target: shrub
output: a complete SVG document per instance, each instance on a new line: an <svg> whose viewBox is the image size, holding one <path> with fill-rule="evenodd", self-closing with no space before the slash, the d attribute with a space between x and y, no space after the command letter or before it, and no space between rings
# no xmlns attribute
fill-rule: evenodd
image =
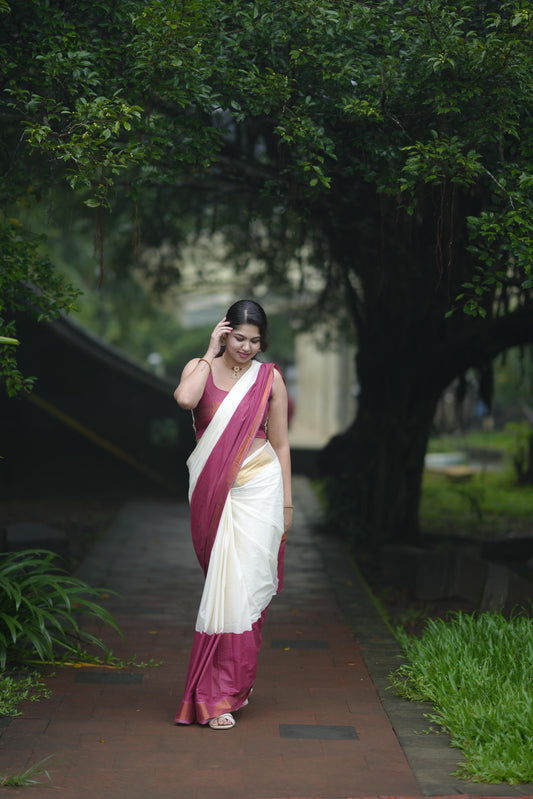
<svg viewBox="0 0 533 799"><path fill-rule="evenodd" d="M94 600L101 595L101 589L93 588L56 567L54 563L56 557L54 553L43 550L25 550L21 552L0 554L0 669L4 669L7 664L20 664L37 661L46 662L58 662L67 658L77 658L82 652L82 647L94 643L108 655L109 650L97 636L81 629L78 619L86 617L99 621L121 634L112 616Z"/></svg>

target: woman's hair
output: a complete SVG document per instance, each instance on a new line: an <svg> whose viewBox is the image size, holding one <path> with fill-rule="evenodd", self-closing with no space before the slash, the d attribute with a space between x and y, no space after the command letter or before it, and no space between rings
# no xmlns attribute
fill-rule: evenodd
<svg viewBox="0 0 533 799"><path fill-rule="evenodd" d="M254 325L258 327L261 339L261 352L265 352L268 346L268 328L267 317L262 307L254 301L250 300L239 300L232 305L226 313L226 318L229 324L234 328L246 324Z"/></svg>

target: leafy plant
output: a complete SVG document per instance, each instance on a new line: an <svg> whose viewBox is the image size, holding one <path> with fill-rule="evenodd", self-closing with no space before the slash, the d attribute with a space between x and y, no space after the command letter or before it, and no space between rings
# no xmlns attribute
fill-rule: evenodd
<svg viewBox="0 0 533 799"><path fill-rule="evenodd" d="M28 232L17 219L11 218L6 219L0 214L0 242L2 250L2 267L0 271L0 383L4 384L8 396L12 397L31 390L36 378L23 375L18 365L16 346L18 342L15 316L19 313L30 311L39 321L57 318L62 311L67 312L74 309L74 302L78 292L56 273L51 263L39 253L39 240Z"/></svg>
<svg viewBox="0 0 533 799"><path fill-rule="evenodd" d="M19 705L24 701L36 702L43 698L48 698L51 692L42 681L39 674L35 672L24 676L0 675L0 716L16 716L21 715Z"/></svg>
<svg viewBox="0 0 533 799"><path fill-rule="evenodd" d="M56 568L54 553L38 549L0 555L0 668L4 669L7 663L50 662L54 663L69 658L74 660L81 654L83 645L94 644L108 654L109 648L96 636L80 628L78 617L87 617L101 622L121 634L111 614L94 600L102 592Z"/></svg>
<svg viewBox="0 0 533 799"><path fill-rule="evenodd" d="M38 763L31 766L23 772L19 774L4 776L0 775L0 787L25 787L42 783L34 778L37 774L43 773L50 781L50 776L47 770L44 768L44 764L49 760L51 756L48 756Z"/></svg>
<svg viewBox="0 0 533 799"><path fill-rule="evenodd" d="M533 671L533 621L523 614L509 619L498 613L465 614L458 611L448 619L429 620L420 638L410 637L401 629L397 633L407 661L389 677L398 694L408 699L431 702L435 710L427 718L449 734L451 745L459 749L465 758L457 772L458 776L480 782L527 783L533 781L533 694L531 690Z"/></svg>

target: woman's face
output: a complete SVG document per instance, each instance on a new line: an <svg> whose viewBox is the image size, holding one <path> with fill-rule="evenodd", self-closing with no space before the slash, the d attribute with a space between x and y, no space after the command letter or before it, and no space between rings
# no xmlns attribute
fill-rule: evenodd
<svg viewBox="0 0 533 799"><path fill-rule="evenodd" d="M244 324L234 328L227 336L226 341L226 358L239 365L243 365L252 359L261 350L261 338L259 329L256 325Z"/></svg>

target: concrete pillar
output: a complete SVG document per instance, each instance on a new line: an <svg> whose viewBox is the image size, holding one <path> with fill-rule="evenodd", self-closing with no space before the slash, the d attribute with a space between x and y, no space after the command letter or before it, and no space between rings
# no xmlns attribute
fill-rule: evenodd
<svg viewBox="0 0 533 799"><path fill-rule="evenodd" d="M309 333L297 334L295 346L295 376L293 396L295 406L290 428L291 446L305 448L319 448L325 445L332 436L346 429L355 416L357 391L354 360L355 352L353 347L343 343L327 350L317 342L316 337Z"/></svg>

